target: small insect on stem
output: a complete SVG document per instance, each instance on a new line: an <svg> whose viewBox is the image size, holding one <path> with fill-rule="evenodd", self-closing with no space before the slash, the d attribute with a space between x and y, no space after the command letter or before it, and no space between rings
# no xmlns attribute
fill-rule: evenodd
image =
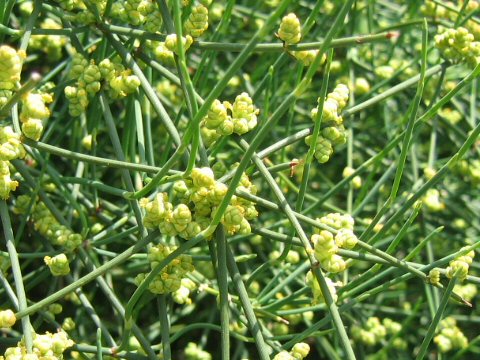
<svg viewBox="0 0 480 360"><path fill-rule="evenodd" d="M293 177L295 174L295 168L299 165L303 164L303 160L293 159L292 159L290 163L290 177Z"/></svg>

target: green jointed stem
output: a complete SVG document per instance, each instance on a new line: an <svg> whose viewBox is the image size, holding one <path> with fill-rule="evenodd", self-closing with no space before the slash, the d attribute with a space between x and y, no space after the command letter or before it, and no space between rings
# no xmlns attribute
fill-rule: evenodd
<svg viewBox="0 0 480 360"><path fill-rule="evenodd" d="M442 317L454 287L457 281L457 277L455 275L450 281L443 295L440 303L436 313L430 324L424 339L421 345L415 360L420 360L424 359L430 343L435 333L437 327Z"/></svg>
<svg viewBox="0 0 480 360"><path fill-rule="evenodd" d="M166 303L166 295L160 295L158 299L160 316L161 333L163 353L162 353L164 360L171 360L171 354L170 337L169 333L170 329L170 325L167 306Z"/></svg>
<svg viewBox="0 0 480 360"><path fill-rule="evenodd" d="M247 292L233 255L230 248L227 246L226 252L228 269L233 283L236 288L242 306L249 325L250 331L255 340L255 344L258 351L259 358L262 360L270 360L269 352L270 352L265 342L263 335L261 326L255 314Z"/></svg>
<svg viewBox="0 0 480 360"><path fill-rule="evenodd" d="M27 308L27 300L23 282L21 269L14 241L14 237L7 205L5 200L0 200L0 215L4 234L13 274L18 302L18 306L19 312L25 311ZM28 354L32 352L33 340L32 333L34 330L30 322L30 319L28 315L22 317L17 315L17 318L21 318L23 333Z"/></svg>
<svg viewBox="0 0 480 360"><path fill-rule="evenodd" d="M229 317L229 304L228 281L227 256L227 243L224 230L223 225L219 225L216 230L217 257L218 259L217 273L219 292L220 321L221 323L221 346L222 360L230 360Z"/></svg>
<svg viewBox="0 0 480 360"><path fill-rule="evenodd" d="M406 159L413 133L413 129L420 103L422 98L425 79L425 75L427 60L427 51L428 29L426 20L425 19L422 29L422 56L420 77L415 96L405 117L408 118L407 128L403 140L401 152L390 196L390 201L394 201L396 197L400 183Z"/></svg>

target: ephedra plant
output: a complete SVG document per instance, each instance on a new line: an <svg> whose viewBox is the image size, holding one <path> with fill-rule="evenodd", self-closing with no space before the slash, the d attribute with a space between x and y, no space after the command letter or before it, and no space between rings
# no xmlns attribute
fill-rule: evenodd
<svg viewBox="0 0 480 360"><path fill-rule="evenodd" d="M480 355L476 299L479 267L474 254L479 244L480 128L477 111L480 46L480 4L475 0L451 2L439 0L412 1L170 0L6 0L0 3L0 206L3 240L0 250L0 360L123 359L470 359Z"/></svg>

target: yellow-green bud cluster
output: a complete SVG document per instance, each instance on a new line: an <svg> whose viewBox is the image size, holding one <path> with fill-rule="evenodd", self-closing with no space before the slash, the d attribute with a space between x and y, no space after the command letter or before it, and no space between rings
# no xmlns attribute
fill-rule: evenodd
<svg viewBox="0 0 480 360"><path fill-rule="evenodd" d="M450 1L445 2L445 5L440 5L436 2L432 0L425 0L425 1L421 8L422 13L427 16L434 18L438 21L438 20L445 19L454 22L457 20L458 14L463 7L465 2L464 0L459 0L454 2ZM462 25L466 28L473 34L477 41L480 37L480 26L474 19L469 19ZM470 13L476 10L480 7L480 3L475 0L470 0L465 8L465 12Z"/></svg>
<svg viewBox="0 0 480 360"><path fill-rule="evenodd" d="M150 5L150 1L140 0L126 0L124 1L115 1L112 5L111 13L113 17L117 18L122 21L130 24L136 26L140 25L144 23L146 19Z"/></svg>
<svg viewBox="0 0 480 360"><path fill-rule="evenodd" d="M223 135L225 136L234 133L242 135L252 130L257 124L257 117L259 110L254 106L253 102L248 93L244 92L236 97L233 105L226 101L222 102L215 100L212 104L207 114L202 123L202 132L205 142L209 145Z"/></svg>
<svg viewBox="0 0 480 360"><path fill-rule="evenodd" d="M434 337L434 343L436 343L438 347L440 352L445 353L455 349L460 349L465 348L468 344L468 340L462 332L456 325L456 320L451 317L447 317L440 322L439 327L439 331L438 335Z"/></svg>
<svg viewBox="0 0 480 360"><path fill-rule="evenodd" d="M315 219L324 225L337 230L344 229L353 230L354 226L354 220L352 216L348 214L330 213L325 216ZM313 231L318 234L321 232L318 228Z"/></svg>
<svg viewBox="0 0 480 360"><path fill-rule="evenodd" d="M61 313L62 313L63 309L62 305L57 303L52 303L54 304L50 304L47 309L48 313L49 313L53 316L57 315Z"/></svg>
<svg viewBox="0 0 480 360"><path fill-rule="evenodd" d="M352 249L357 244L358 240L353 232L354 220L350 215L344 215L337 213L332 213L316 220L338 231L334 236L331 231L315 229L311 238L314 248L314 255L324 270L329 272L336 273L344 271L346 267L346 263L342 257L337 254L339 248Z"/></svg>
<svg viewBox="0 0 480 360"><path fill-rule="evenodd" d="M312 271L308 271L306 275L305 281L307 286L311 288L313 295L312 304L320 304L325 302L324 294L323 293L317 280L313 274ZM329 277L325 277L326 282L330 293L332 297L334 302L336 302L338 298L336 291L336 286L341 285L340 283L334 283Z"/></svg>
<svg viewBox="0 0 480 360"><path fill-rule="evenodd" d="M124 5L125 13L127 16L130 24L134 25L138 25L142 24L145 20L145 18L141 10L142 10L144 1L140 0L127 0L123 3Z"/></svg>
<svg viewBox="0 0 480 360"><path fill-rule="evenodd" d="M171 102L176 105L180 105L182 101L182 97L179 93L179 87L175 84L174 84L167 79L162 79L156 86L156 90L157 92L165 97Z"/></svg>
<svg viewBox="0 0 480 360"><path fill-rule="evenodd" d="M458 110L447 107L443 107L445 108L441 108L438 112L438 115L447 120L450 124L454 125L460 122L464 117Z"/></svg>
<svg viewBox="0 0 480 360"><path fill-rule="evenodd" d="M395 69L392 66L388 65L382 65L384 66L380 66L376 67L374 71L377 76L383 79L387 79L391 78L394 74L395 73Z"/></svg>
<svg viewBox="0 0 480 360"><path fill-rule="evenodd" d="M26 153L20 139L20 135L14 132L11 126L2 126L0 129L0 161L8 161L25 157Z"/></svg>
<svg viewBox="0 0 480 360"><path fill-rule="evenodd" d="M16 317L14 312L12 310L8 309L6 310L1 310L0 313L0 328L9 328L13 327L16 321Z"/></svg>
<svg viewBox="0 0 480 360"><path fill-rule="evenodd" d="M165 40L165 47L170 51L178 55L178 50L177 45L178 39L177 34L168 34ZM184 52L185 52L189 49L193 42L193 40L192 36L188 35L184 36L186 37L181 37L181 39L183 47Z"/></svg>
<svg viewBox="0 0 480 360"><path fill-rule="evenodd" d="M200 348L196 343L191 342L190 341L185 349L185 359L188 360L212 360L212 358L211 354Z"/></svg>
<svg viewBox="0 0 480 360"><path fill-rule="evenodd" d="M181 283L181 285L179 289L172 293L172 297L173 301L179 304L184 304L189 305L192 303L192 299L190 297L191 292L195 290L197 287L195 283L191 280L187 278L182 278Z"/></svg>
<svg viewBox="0 0 480 360"><path fill-rule="evenodd" d="M430 270L428 277L428 282L432 284L437 286L440 285L440 281L441 275L440 270L437 268L433 268L435 269Z"/></svg>
<svg viewBox="0 0 480 360"><path fill-rule="evenodd" d="M445 209L445 205L441 200L440 196L440 192L436 189L428 189L424 196L422 197L422 201L423 203L430 211L437 212L441 211Z"/></svg>
<svg viewBox="0 0 480 360"><path fill-rule="evenodd" d="M0 89L0 107L3 107L7 102L9 100L13 93L11 90Z"/></svg>
<svg viewBox="0 0 480 360"><path fill-rule="evenodd" d="M131 70L125 68L121 63L111 61L107 59L102 60L97 66L94 60L89 61L80 54L75 54L72 60L72 66L69 74L69 78L78 80L75 86L67 86L65 89L65 95L69 101L69 113L73 116L79 116L84 112L88 106L90 98L94 97L97 92L100 91L103 80L109 87L109 96L114 99L124 97L136 91L141 82L137 76L132 74Z"/></svg>
<svg viewBox="0 0 480 360"><path fill-rule="evenodd" d="M53 276L62 276L66 275L70 273L69 261L66 255L62 253L53 257L47 256L44 257L44 261L45 263L49 268Z"/></svg>
<svg viewBox="0 0 480 360"><path fill-rule="evenodd" d="M62 8L69 11L78 10L83 10L86 8L84 3L83 0L55 0Z"/></svg>
<svg viewBox="0 0 480 360"><path fill-rule="evenodd" d="M64 359L63 354L66 349L74 345L74 343L63 330L53 334L48 332L44 334L33 334L33 349L32 353L28 353L24 343L23 342L19 342L16 347L7 348L4 354L4 357L0 356L0 360L62 360Z"/></svg>
<svg viewBox="0 0 480 360"><path fill-rule="evenodd" d="M306 343L301 342L294 345L291 351L287 352L286 350L282 351L275 355L276 356L272 359L275 360L302 360L307 357L310 351L310 346Z"/></svg>
<svg viewBox="0 0 480 360"><path fill-rule="evenodd" d="M467 301L472 301L475 297L476 296L478 291L476 285L474 284L469 283L464 285L456 284L453 291Z"/></svg>
<svg viewBox="0 0 480 360"><path fill-rule="evenodd" d="M22 131L25 137L38 141L43 133L44 123L50 116L50 111L46 104L51 103L53 100L52 96L48 93L27 93L22 99L22 110L20 114L20 120L22 123Z"/></svg>
<svg viewBox="0 0 480 360"><path fill-rule="evenodd" d="M294 13L290 13L283 17L277 35L286 45L295 44L299 42L301 38L301 25L300 21ZM320 50L310 49L312 50L287 51L305 66L311 65ZM326 56L324 53L322 56L322 64L326 61Z"/></svg>
<svg viewBox="0 0 480 360"><path fill-rule="evenodd" d="M152 32L156 32L160 31L162 23L162 15L158 8L157 3L150 1L141 1L137 9L144 18L144 22L143 26L146 31Z"/></svg>
<svg viewBox="0 0 480 360"><path fill-rule="evenodd" d="M163 294L175 292L180 289L182 279L188 272L192 272L194 269L191 256L183 254L176 258L167 265L161 271L152 281L149 285L149 290L155 294ZM150 263L151 269L153 269L178 247L159 244L149 248L147 257ZM145 278L147 274L141 272L135 279L136 284L139 285Z"/></svg>
<svg viewBox="0 0 480 360"><path fill-rule="evenodd" d="M381 321L378 317L369 317L363 327L357 325L353 325L351 330L352 336L355 340L364 344L368 346L373 346L380 343L381 341L385 339L387 335L395 335L399 333L402 328L401 324L390 319L386 318ZM402 344L398 344L399 346Z"/></svg>
<svg viewBox="0 0 480 360"><path fill-rule="evenodd" d="M321 135L318 136L315 146L315 157L320 163L324 163L328 161L333 153L333 147L339 145L346 143L346 132L341 114L342 109L345 107L348 101L349 93L348 87L344 84L340 84L335 87L333 92L329 93L323 105L322 126ZM311 110L311 116L314 121L318 113L318 107ZM311 146L312 136L307 136L305 140L307 145Z"/></svg>
<svg viewBox="0 0 480 360"><path fill-rule="evenodd" d="M452 260L446 270L446 276L449 278L457 277L461 282L467 278L469 267L472 264L475 253L473 249L467 253Z"/></svg>
<svg viewBox="0 0 480 360"><path fill-rule="evenodd" d="M148 40L146 42L146 46L151 50L155 59L160 63L166 66L174 66L175 64L174 53L168 49L165 45L165 42L152 41Z"/></svg>
<svg viewBox="0 0 480 360"><path fill-rule="evenodd" d="M300 261L300 255L297 251L291 250L287 253L285 260L285 261L290 264L298 264ZM277 259L281 256L281 252L277 250L275 250L269 253L269 259L273 261Z"/></svg>
<svg viewBox="0 0 480 360"><path fill-rule="evenodd" d="M208 227L211 221L210 217L214 212L215 207L221 202L228 189L226 185L216 181L212 169L206 168L193 168L190 179L178 181L174 184L174 191L181 203L175 206L171 203L165 193L158 194L151 200L145 198L140 201L140 205L145 209L144 225L150 228L158 227L161 233L170 236L179 236L185 239L189 240ZM258 215L253 203L233 196L230 204L226 210L222 220L229 234L239 233L246 234L252 232L248 220L255 219ZM240 188L244 191L255 194L257 190L245 174L240 181Z"/></svg>
<svg viewBox="0 0 480 360"><path fill-rule="evenodd" d="M476 185L480 184L480 160L476 159L474 159L469 161L465 160L460 161L457 166L456 169L460 174L464 176L465 180L472 182L472 184Z"/></svg>
<svg viewBox="0 0 480 360"><path fill-rule="evenodd" d="M208 28L208 8L200 4L196 6L192 7L191 13L185 24L185 33L193 37L193 38L200 37Z"/></svg>
<svg viewBox="0 0 480 360"><path fill-rule="evenodd" d="M105 59L99 63L99 68L103 79L108 83L109 87L109 93L110 97L115 98L121 98L129 95L135 92L140 85L140 81L136 75L133 75L131 69L125 69L123 65L117 61L113 62L108 59Z"/></svg>
<svg viewBox="0 0 480 360"><path fill-rule="evenodd" d="M343 248L350 249L354 247L358 241L352 230L348 229L342 229L334 236L330 231L323 230L318 234L313 234L311 240L314 246L314 256L319 262L322 268L326 271L334 273L344 271L346 267L346 263L342 257L337 254L339 248Z"/></svg>
<svg viewBox="0 0 480 360"><path fill-rule="evenodd" d="M300 21L297 16L293 13L289 13L289 14L283 17L278 31L277 36L286 44L295 44L299 42L301 38L301 26Z"/></svg>
<svg viewBox="0 0 480 360"><path fill-rule="evenodd" d="M445 29L442 33L435 35L435 45L446 59L454 63L465 62L472 67L476 66L479 60L480 52L480 42L474 41L475 39L474 35L470 33L465 27L460 27L455 29Z"/></svg>
<svg viewBox="0 0 480 360"><path fill-rule="evenodd" d="M93 23L96 21L96 17L94 13L88 8L83 0L55 0L62 8L69 11L69 14L65 14L65 19L72 22L84 24L88 25ZM97 12L101 17L104 13L107 5L107 0L96 0L88 3L91 5L95 6Z"/></svg>
<svg viewBox="0 0 480 360"><path fill-rule="evenodd" d="M354 88L354 93L359 96L363 95L369 92L370 90L370 85L367 79L366 79L362 77L359 77L355 79Z"/></svg>
<svg viewBox="0 0 480 360"><path fill-rule="evenodd" d="M361 177L357 175L358 176L353 177L351 181L353 188L357 189L361 188L362 184L362 181ZM353 174L355 170L351 167L345 167L342 174L343 178L346 178Z"/></svg>
<svg viewBox="0 0 480 360"><path fill-rule="evenodd" d="M62 48L66 45L67 41L66 37L60 35L32 34L32 35L29 41L29 49L39 50L45 53L49 61L58 61L62 56ZM50 18L46 18L40 25L40 28L45 29L60 29L63 27L54 20Z"/></svg>
<svg viewBox="0 0 480 360"><path fill-rule="evenodd" d="M301 62L303 66L310 66L313 62L317 55L319 51L320 50L310 49L311 50L306 50L292 51L290 52L297 60ZM321 64L325 63L326 57L325 53L322 56Z"/></svg>
<svg viewBox="0 0 480 360"><path fill-rule="evenodd" d="M277 35L286 45L295 44L299 42L301 38L301 25L300 21L294 13L290 13L283 17L278 31ZM317 55L319 51L314 49L309 50L289 51L290 54L303 64L303 66L310 66ZM322 57L322 63L324 63L326 59L325 53Z"/></svg>
<svg viewBox="0 0 480 360"><path fill-rule="evenodd" d="M49 240L53 245L62 246L68 251L74 251L82 242L82 236L79 234L74 232L65 226L60 224L57 220L43 203L38 202L33 205L32 213L31 212L35 230L36 230L43 236ZM28 195L22 195L17 198L14 212L18 214L26 214L31 200Z"/></svg>
<svg viewBox="0 0 480 360"><path fill-rule="evenodd" d="M0 160L0 198L5 200L9 198L11 191L15 191L18 186L18 182L11 179L10 172L10 166L9 168L10 162L8 161L4 161Z"/></svg>
<svg viewBox="0 0 480 360"><path fill-rule="evenodd" d="M17 51L11 47L7 45L2 45L0 48L0 90L11 90L15 88L18 81L20 81L22 66L26 56L25 52L21 50Z"/></svg>
<svg viewBox="0 0 480 360"><path fill-rule="evenodd" d="M68 317L64 319L61 326L64 331L70 331L75 329L76 325L74 321L71 317Z"/></svg>

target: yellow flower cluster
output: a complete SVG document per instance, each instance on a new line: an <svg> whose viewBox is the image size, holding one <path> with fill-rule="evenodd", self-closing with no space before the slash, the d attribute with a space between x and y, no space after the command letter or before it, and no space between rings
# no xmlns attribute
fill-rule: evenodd
<svg viewBox="0 0 480 360"><path fill-rule="evenodd" d="M369 346L377 345L389 335L393 336L399 333L402 328L401 324L385 317L382 321L376 317L369 317L364 326L353 325L351 330L353 338L357 341ZM395 348L405 349L407 345L403 339L397 338L393 344Z"/></svg>
<svg viewBox="0 0 480 360"><path fill-rule="evenodd" d="M443 201L441 200L440 193L437 189L428 189L424 196L422 197L422 201L423 203L430 211L437 212L441 211L445 209L445 205Z"/></svg>
<svg viewBox="0 0 480 360"><path fill-rule="evenodd" d="M315 229L315 233L310 237L314 247L314 256L319 262L321 266L325 271L335 273L344 271L346 267L346 263L341 256L337 254L339 248L351 249L357 244L358 240L353 231L354 221L352 217L348 215L344 215L337 213L333 213L316 220L326 225L339 231L334 235L329 231Z"/></svg>
<svg viewBox="0 0 480 360"><path fill-rule="evenodd" d="M301 342L296 344L295 344L290 352L285 351L285 350L280 352L274 356L273 360L302 360L307 357L310 351L310 346L306 343Z"/></svg>
<svg viewBox="0 0 480 360"><path fill-rule="evenodd" d="M438 20L442 19L449 20L453 22L457 21L458 13L456 12L449 9L455 9L459 10L464 7L465 0L447 1L441 4L432 0L425 0L425 1L421 8L422 13L426 16L434 18ZM480 40L480 25L475 20L469 19L462 25L467 28L469 32L473 34L476 40ZM469 13L479 9L480 3L476 0L469 0L464 12Z"/></svg>
<svg viewBox="0 0 480 360"><path fill-rule="evenodd" d="M192 7L191 13L185 24L185 33L193 37L193 38L200 37L208 28L208 10L204 5L199 4L199 5Z"/></svg>
<svg viewBox="0 0 480 360"><path fill-rule="evenodd" d="M192 304L192 299L190 298L190 294L197 288L196 284L191 280L187 278L182 278L181 283L181 285L179 289L172 293L172 297L173 301L179 304L185 304L189 305Z"/></svg>
<svg viewBox="0 0 480 360"><path fill-rule="evenodd" d="M22 123L22 133L28 138L38 141L43 133L44 125L45 121L50 117L50 111L46 104L51 103L53 100L52 96L48 93L32 93L32 92L25 95L22 99L22 109L20 115L20 120Z"/></svg>
<svg viewBox="0 0 480 360"><path fill-rule="evenodd" d="M464 179L469 181L473 184L476 185L480 184L480 159L473 159L468 161L466 160L461 160L456 167L456 169L464 178Z"/></svg>
<svg viewBox="0 0 480 360"><path fill-rule="evenodd" d="M234 134L242 135L250 131L256 127L257 123L257 116L260 110L255 107L251 98L248 93L244 92L236 97L233 104L227 101L220 102L219 100L215 100L212 104L206 116L203 120L201 129L204 140L207 146L212 145L219 137Z"/></svg>
<svg viewBox="0 0 480 360"><path fill-rule="evenodd" d="M475 253L473 249L466 254L458 257L451 261L450 261L449 265L446 270L446 276L449 278L457 277L461 282L467 278L469 267L472 264Z"/></svg>
<svg viewBox="0 0 480 360"><path fill-rule="evenodd" d="M179 236L187 240L191 239L200 232L206 229L210 223L210 217L227 192L228 189L226 185L215 180L213 170L206 168L193 168L190 179L178 181L174 185L174 192L181 202L175 206L170 202L166 193L157 194L152 200L145 198L140 201L141 206L145 209L146 213L144 220L145 227L154 228L158 227L161 233L170 236ZM231 234L247 234L251 232L249 221L256 218L258 214L253 203L233 196L230 204L226 210L222 220L227 232ZM247 176L243 175L238 188L252 194L256 194L256 187L250 181Z"/></svg>
<svg viewBox="0 0 480 360"><path fill-rule="evenodd" d="M29 41L29 49L39 50L45 53L47 56L48 61L58 61L62 56L62 51L63 47L67 44L67 37L59 35L49 35L41 34L33 35L33 33ZM63 27L54 20L50 18L46 18L40 25L40 28L45 29L60 29Z"/></svg>
<svg viewBox="0 0 480 360"><path fill-rule="evenodd" d="M124 97L136 91L140 84L140 81L137 76L132 74L131 70L126 68L116 59L112 61L108 59L104 59L97 66L94 60L89 61L80 54L75 54L72 60L72 64L69 76L70 79L77 79L76 86L67 86L65 89L65 95L69 101L69 113L73 116L78 116L84 112L88 106L90 98L94 97L97 92L101 89L103 80L108 86L110 97L115 99Z"/></svg>
<svg viewBox="0 0 480 360"><path fill-rule="evenodd" d="M361 177L357 175L358 176L353 177L353 178L351 181L352 184L355 189L360 189L362 185L362 181ZM351 167L345 167L342 173L343 178L346 178L353 174L355 170Z"/></svg>
<svg viewBox="0 0 480 360"><path fill-rule="evenodd" d="M175 292L181 288L182 283L182 279L188 272L192 272L194 269L192 262L192 258L188 255L182 254L165 266L149 285L149 290L155 294L163 294ZM172 252L176 250L176 246L170 246L163 244L158 244L149 248L147 257L150 263L151 269L153 269ZM135 283L139 286L148 274L140 273L135 279Z"/></svg>
<svg viewBox="0 0 480 360"><path fill-rule="evenodd" d="M26 57L25 52L21 50L17 51L11 47L7 45L2 45L0 48L0 90L12 90L16 87L16 83L20 81L21 73L23 62Z"/></svg>
<svg viewBox="0 0 480 360"><path fill-rule="evenodd" d="M0 160L0 198L5 200L9 198L11 191L15 191L18 186L18 182L11 179L10 166L9 168L10 162L8 161L4 161Z"/></svg>
<svg viewBox="0 0 480 360"><path fill-rule="evenodd" d="M4 106L13 94L13 92L21 78L21 72L23 63L26 57L26 53L21 50L17 51L8 45L2 45L0 48L0 108Z"/></svg>
<svg viewBox="0 0 480 360"><path fill-rule="evenodd" d="M44 257L44 261L45 263L49 268L53 276L61 276L66 275L70 273L69 261L66 255L62 253L53 257L47 256Z"/></svg>
<svg viewBox="0 0 480 360"><path fill-rule="evenodd" d="M40 202L33 203L33 207L31 212L35 230L36 230L43 236L49 240L53 245L62 246L68 251L73 251L81 244L83 240L81 235L74 232L65 226L60 224L44 204ZM16 203L13 211L18 214L26 214L29 210L31 199L28 195L21 195L16 199Z"/></svg>
<svg viewBox="0 0 480 360"><path fill-rule="evenodd" d="M439 327L439 333L434 338L434 343L436 343L441 353L445 353L455 349L461 349L468 346L468 340L461 330L456 325L456 320L451 317L447 317L440 322Z"/></svg>
<svg viewBox="0 0 480 360"><path fill-rule="evenodd" d="M69 21L88 25L89 24L93 24L96 20L95 14L88 8L83 0L55 0L62 8L71 12L65 16L65 19ZM95 10L101 17L104 13L107 5L107 0L96 0L91 2L86 3L92 6L95 6Z"/></svg>
<svg viewBox="0 0 480 360"><path fill-rule="evenodd" d="M349 94L349 90L347 86L343 84L339 84L335 88L333 92L329 93L323 105L322 126L321 135L318 136L315 146L315 157L320 163L324 163L328 161L333 153L335 146L343 144L346 142L346 132L341 114L341 112L348 102ZM312 109L311 114L313 120L317 119L318 109L318 105L316 108ZM312 136L307 136L305 139L306 144L310 146L312 141Z"/></svg>
<svg viewBox="0 0 480 360"><path fill-rule="evenodd" d="M164 44L166 49L178 55L178 38L177 34L168 34L166 38ZM184 36L186 37L181 37L181 41L183 46L183 50L186 52L189 49L193 42L193 40L192 36L188 35Z"/></svg>
<svg viewBox="0 0 480 360"><path fill-rule="evenodd" d="M277 35L286 45L297 44L301 39L301 25L300 21L294 13L290 13L283 17L278 31ZM312 49L310 50L288 51L291 55L299 61L305 66L309 66L313 61L318 54L318 50ZM326 58L325 53L322 57L322 64Z"/></svg>
<svg viewBox="0 0 480 360"><path fill-rule="evenodd" d="M448 60L455 63L466 62L469 66L474 67L478 64L480 56L480 42L476 41L474 35L470 33L467 29L463 27L458 28L442 29L441 33L435 35L435 45L441 52L443 56Z"/></svg>
<svg viewBox="0 0 480 360"><path fill-rule="evenodd" d="M26 153L20 139L20 135L14 132L11 126L4 126L0 128L0 161L8 161L25 157Z"/></svg>
<svg viewBox="0 0 480 360"><path fill-rule="evenodd" d="M9 309L5 310L1 310L0 313L0 328L10 328L14 325L16 321L16 317L13 311Z"/></svg>
<svg viewBox="0 0 480 360"><path fill-rule="evenodd" d="M19 342L16 347L11 347L6 349L4 356L0 356L0 360L62 360L64 359L63 354L66 349L74 345L74 343L63 330L53 334L48 332L44 334L34 334L33 345L33 352L28 354L24 342Z"/></svg>
<svg viewBox="0 0 480 360"><path fill-rule="evenodd" d="M299 42L301 38L301 26L300 21L294 13L290 13L282 18L278 32L277 36L283 41L287 44L295 44Z"/></svg>
<svg viewBox="0 0 480 360"><path fill-rule="evenodd" d="M211 354L204 350L195 343L191 342L189 342L186 347L185 350L185 359L188 360L212 360L212 358Z"/></svg>

